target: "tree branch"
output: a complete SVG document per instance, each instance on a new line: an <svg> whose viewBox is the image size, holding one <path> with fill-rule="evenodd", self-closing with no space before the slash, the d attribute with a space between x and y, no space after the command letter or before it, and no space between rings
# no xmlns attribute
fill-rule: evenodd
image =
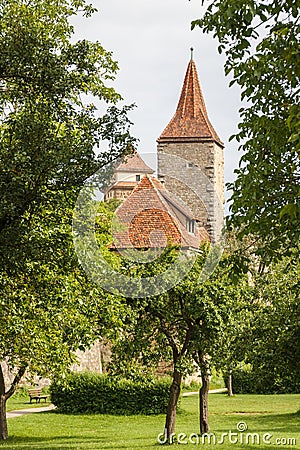
<svg viewBox="0 0 300 450"><path fill-rule="evenodd" d="M19 369L13 381L9 390L5 394L6 400L12 396L16 389L18 385L26 370L27 366L28 365L22 365Z"/></svg>
<svg viewBox="0 0 300 450"><path fill-rule="evenodd" d="M177 360L179 356L179 353L175 342L173 338L173 337L167 328L165 323L164 322L164 318L161 314L156 312L156 316L159 318L160 322L161 328L167 339L171 347L173 352L174 360L176 359Z"/></svg>
<svg viewBox="0 0 300 450"><path fill-rule="evenodd" d="M2 368L2 364L0 361L0 396L5 395L5 384L3 372Z"/></svg>
<svg viewBox="0 0 300 450"><path fill-rule="evenodd" d="M191 337L191 336L194 326L193 326L191 321L189 319L188 322L188 328L186 332L185 340L180 353L180 356L183 356L185 353L188 347Z"/></svg>

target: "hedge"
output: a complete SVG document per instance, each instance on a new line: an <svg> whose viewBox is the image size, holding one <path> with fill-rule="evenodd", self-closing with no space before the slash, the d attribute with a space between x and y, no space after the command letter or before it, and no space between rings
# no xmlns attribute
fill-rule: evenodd
<svg viewBox="0 0 300 450"><path fill-rule="evenodd" d="M110 376L87 372L81 373L72 373L63 380L54 380L50 387L51 402L57 407L59 412L68 413L94 413L124 415L139 414L144 414L148 415L165 413L168 403L170 387L170 379L146 379L142 381L135 381L124 379L117 379Z"/></svg>
<svg viewBox="0 0 300 450"><path fill-rule="evenodd" d="M296 393L300 393L300 379L299 375L291 374L287 373L283 375L278 373L274 370L265 370L261 368L254 369L249 368L237 369L232 372L232 385L234 394L273 394ZM227 379L225 379L225 380L227 384Z"/></svg>

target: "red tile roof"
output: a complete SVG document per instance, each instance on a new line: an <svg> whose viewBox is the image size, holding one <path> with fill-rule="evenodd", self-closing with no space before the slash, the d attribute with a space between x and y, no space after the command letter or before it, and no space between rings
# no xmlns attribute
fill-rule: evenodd
<svg viewBox="0 0 300 450"><path fill-rule="evenodd" d="M174 245L179 245L183 247L191 247L198 248L201 241L208 241L209 237L206 231L195 226L195 234L189 233L186 229L186 224L182 224L175 215L171 205L168 201L168 192L158 180L152 177L145 176L129 196L117 210L116 214L120 223L120 230L114 231L114 242L111 247L113 249L135 248L139 249L152 248L163 248L167 245L168 241ZM187 218L192 219L191 215L187 215ZM174 205L174 200L172 197L172 205ZM183 211L180 205L177 206Z"/></svg>
<svg viewBox="0 0 300 450"><path fill-rule="evenodd" d="M149 167L143 160L139 154L135 151L132 155L125 156L123 160L116 166L115 171L124 172L138 172L151 174L155 171Z"/></svg>
<svg viewBox="0 0 300 450"><path fill-rule="evenodd" d="M182 90L178 105L175 114L163 132L158 139L157 142L161 143L166 142L193 141L197 141L210 140L215 141L223 146L223 144L209 120L198 76L195 62L191 60L188 65Z"/></svg>
<svg viewBox="0 0 300 450"><path fill-rule="evenodd" d="M132 188L132 189L139 183L136 181L119 181L117 182L111 186L109 190L114 189L123 188Z"/></svg>

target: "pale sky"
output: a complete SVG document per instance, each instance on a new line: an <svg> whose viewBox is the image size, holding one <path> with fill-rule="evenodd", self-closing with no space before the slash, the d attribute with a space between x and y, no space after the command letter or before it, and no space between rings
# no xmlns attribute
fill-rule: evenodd
<svg viewBox="0 0 300 450"><path fill-rule="evenodd" d="M200 0L94 0L93 4L99 9L89 20L78 17L73 21L77 39L99 40L105 49L113 52L113 57L118 61L120 69L113 87L123 96L126 104L136 103L137 107L129 116L134 123L132 134L140 140L138 150L142 154L156 153L156 140L175 112L190 56L190 47L194 47L194 57L210 120L225 145L225 182L233 180L233 171L237 166L240 155L234 142L228 143L229 137L236 131L239 118L240 99L238 87L227 88L230 80L224 75L223 64L225 58L216 51L218 43L209 35L204 35L199 28L190 31L191 21L200 17L203 11ZM150 162L147 155L146 162Z"/></svg>

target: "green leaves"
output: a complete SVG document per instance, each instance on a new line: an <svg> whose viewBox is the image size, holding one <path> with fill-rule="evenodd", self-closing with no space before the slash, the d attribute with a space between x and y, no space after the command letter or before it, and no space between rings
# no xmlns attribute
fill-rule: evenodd
<svg viewBox="0 0 300 450"><path fill-rule="evenodd" d="M61 192L71 187L79 186L102 165L127 151L134 141L129 132L130 122L127 117L131 107L111 108L100 118L94 106L82 100L88 95L94 96L104 103L114 105L122 98L113 88L105 84L113 80L118 68L117 64L99 42L92 43L85 40L73 43L69 41L72 31L68 18L80 8L85 8L85 2L60 1L59 3L48 0L27 3L21 0L15 1L11 0L3 3L2 13L0 17L0 80L4 87L0 92L0 107L3 114L0 125L1 140L0 145L0 230L20 220L24 212L43 201L50 191ZM96 159L94 147L104 140L108 141L109 151L103 152Z"/></svg>
<svg viewBox="0 0 300 450"><path fill-rule="evenodd" d="M299 215L299 206L298 208L296 204L290 204L286 205L281 209L279 217L280 217L280 219L284 218L284 216L289 216L292 220L297 218Z"/></svg>
<svg viewBox="0 0 300 450"><path fill-rule="evenodd" d="M278 257L289 252L289 248L297 246L299 242L299 216L296 212L297 206L284 209L286 205L298 204L299 199L299 90L299 38L298 9L293 0L272 2L241 0L237 1L212 1L202 19L193 22L193 27L199 26L206 32L213 32L219 43L219 50L226 53L225 73L231 75L230 85L237 83L242 88L242 97L247 105L241 112L241 121L235 139L242 144L240 148L243 152L240 167L236 171L237 177L236 182L227 186L233 191L232 198L231 216L227 221L228 226L234 226L240 230L240 237L253 234L261 238L259 251L269 257ZM287 219L293 216L293 220Z"/></svg>
<svg viewBox="0 0 300 450"><path fill-rule="evenodd" d="M256 292L256 298L251 309L252 320L245 329L240 338L240 343L244 348L245 361L252 366L253 374L260 377L260 385L257 389L261 392L294 392L300 388L299 368L300 358L299 333L300 329L299 316L299 303L300 269L298 260L285 258L279 263L271 265L266 273L255 278Z"/></svg>
<svg viewBox="0 0 300 450"><path fill-rule="evenodd" d="M120 325L122 321L118 313L122 308L120 302L93 286L79 267L74 251L72 237L72 212L78 193L86 179L109 162L130 151L134 138L130 135L129 106L118 108L116 103L122 98L111 85L118 69L117 63L99 42L71 41L73 29L69 18L80 11L88 17L95 9L83 0L0 0L0 273L0 362L6 360L11 368L27 367L30 373L50 376L54 373L63 373L75 360L74 353L78 347L85 349L101 334ZM97 99L107 110L101 116L94 105ZM107 147L96 155L95 150L105 139Z"/></svg>
<svg viewBox="0 0 300 450"><path fill-rule="evenodd" d="M59 411L64 413L113 414L120 415L143 414L147 415L164 413L167 406L170 387L170 379L166 378L156 379L152 377L145 377L139 380L123 379L95 373L84 372L79 374L70 374L62 383L60 379L56 379L50 388L51 396L51 401L57 406Z"/></svg>

